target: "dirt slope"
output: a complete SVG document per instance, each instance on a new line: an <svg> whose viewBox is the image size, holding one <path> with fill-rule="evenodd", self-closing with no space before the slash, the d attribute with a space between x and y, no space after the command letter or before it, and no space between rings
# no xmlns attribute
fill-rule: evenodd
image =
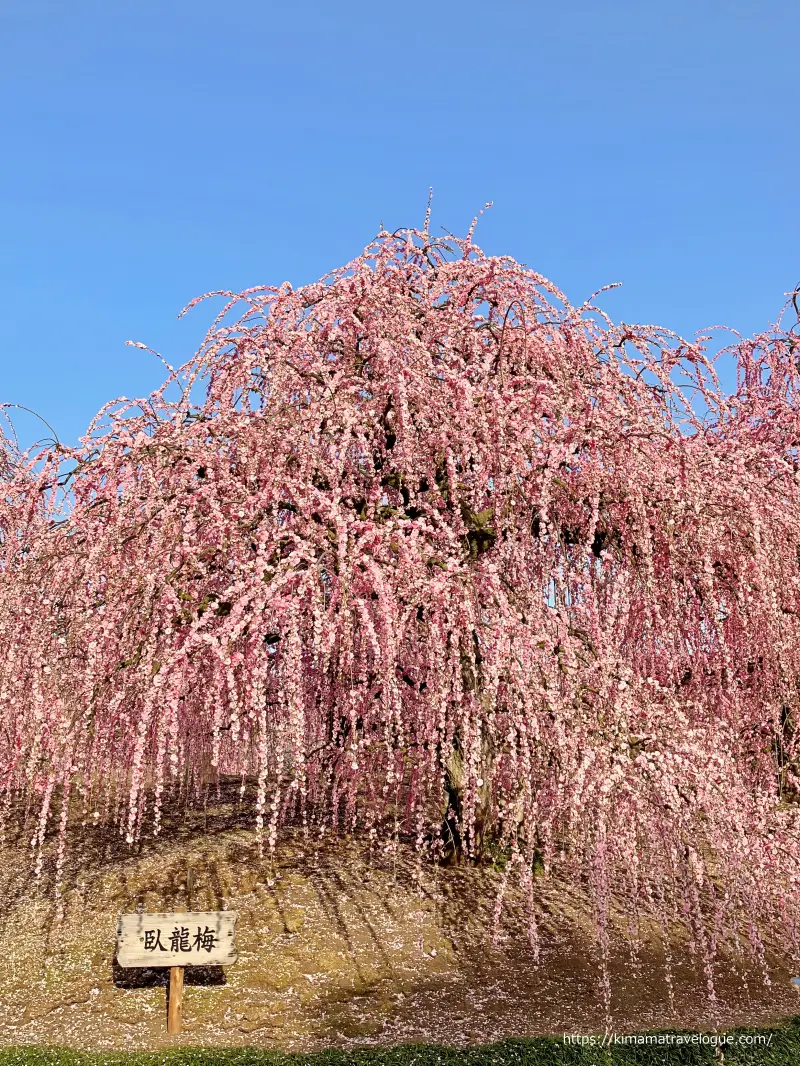
<svg viewBox="0 0 800 1066"><path fill-rule="evenodd" d="M130 850L113 830L77 826L70 852L62 919L58 918L52 890L52 845L41 885L32 883L28 828L9 835L0 852L0 1044L53 1043L85 1048L160 1048L177 1042L210 1045L256 1045L297 1051L416 1040L459 1045L543 1033L586 1033L603 1029L604 1019L597 958L583 901L560 886L539 882L543 956L535 967L521 931L522 903L512 898L498 946L492 949L485 936L498 876L492 870L419 868L411 851L371 855L363 839L310 840L296 832L280 846L275 862L260 860L247 816L231 801L187 817L168 820L163 836ZM635 970L626 952L612 958L614 1030L619 1032L671 1026L691 1028L768 1023L799 1011L800 997L790 986L788 963L772 960L772 987L748 961L732 960L717 967L718 1007L709 1004L700 962L678 945L675 1002L670 1008L662 956L657 947L647 948ZM123 971L114 965L115 918L121 911L185 909L187 860L196 872L192 909L236 909L239 962L225 971L190 975L184 998L184 1035L166 1036L164 971Z"/></svg>

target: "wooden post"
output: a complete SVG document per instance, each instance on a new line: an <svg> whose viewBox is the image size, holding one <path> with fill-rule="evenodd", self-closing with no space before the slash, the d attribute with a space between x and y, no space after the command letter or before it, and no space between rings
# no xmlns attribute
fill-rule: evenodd
<svg viewBox="0 0 800 1066"><path fill-rule="evenodd" d="M168 998L168 1021L167 1028L168 1034L180 1034L182 1029L182 999L184 979L184 967L174 966L170 968L170 978Z"/></svg>
<svg viewBox="0 0 800 1066"><path fill-rule="evenodd" d="M168 1034L175 1035L180 1034L182 1030L182 1001L184 981L184 967L174 965L170 970L170 978L167 1004L168 1008L167 1028ZM191 866L187 864L186 901L186 910L191 912L191 898L194 878L194 874Z"/></svg>

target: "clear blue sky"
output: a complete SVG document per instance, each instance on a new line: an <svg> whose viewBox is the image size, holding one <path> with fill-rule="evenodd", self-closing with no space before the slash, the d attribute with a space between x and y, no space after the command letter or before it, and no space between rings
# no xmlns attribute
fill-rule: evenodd
<svg viewBox="0 0 800 1066"><path fill-rule="evenodd" d="M0 7L0 105L3 162L0 168L0 398L35 408L69 441L77 439L98 407L113 396L143 394L162 381L163 371L151 355L123 346L127 338L147 343L175 363L190 357L209 321L210 304L178 322L175 315L193 296L212 289L313 280L358 253L379 228L422 224L429 185L434 187L434 224L462 233L487 199L495 203L479 224L476 240L491 254L509 253L552 278L577 303L606 282L624 282L603 304L614 319L663 323L687 335L719 321L749 333L769 324L800 277L797 126L800 5L796 0L561 0L320 2L172 0L2 0Z"/></svg>

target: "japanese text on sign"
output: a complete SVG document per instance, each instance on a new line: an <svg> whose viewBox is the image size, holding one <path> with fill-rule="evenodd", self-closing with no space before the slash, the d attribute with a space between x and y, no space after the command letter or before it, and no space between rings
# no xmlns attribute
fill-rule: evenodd
<svg viewBox="0 0 800 1066"><path fill-rule="evenodd" d="M192 913L124 914L119 917L117 931L117 956L120 967L182 966L191 965L228 965L236 961L234 939L236 915L230 911Z"/></svg>

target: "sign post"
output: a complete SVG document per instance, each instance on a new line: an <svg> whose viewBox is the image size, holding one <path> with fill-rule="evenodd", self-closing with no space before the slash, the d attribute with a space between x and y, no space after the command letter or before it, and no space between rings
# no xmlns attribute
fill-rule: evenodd
<svg viewBox="0 0 800 1066"><path fill-rule="evenodd" d="M235 937L236 913L227 911L207 912L132 913L119 915L117 927L117 961L122 968L148 967L170 967L168 1011L168 1033L175 1034L181 1032L182 995L185 966L230 965L236 962Z"/></svg>
<svg viewBox="0 0 800 1066"><path fill-rule="evenodd" d="M168 1034L175 1035L180 1033L182 1028L182 1001L184 978L184 966L172 966L170 970L170 978L167 997L167 1028ZM194 875L191 865L187 863L186 902L187 910L191 911L191 903Z"/></svg>
<svg viewBox="0 0 800 1066"><path fill-rule="evenodd" d="M167 1030L168 1034L180 1034L182 1027L182 1001L184 978L184 966L172 966L170 970L170 979L168 997L168 1009Z"/></svg>

